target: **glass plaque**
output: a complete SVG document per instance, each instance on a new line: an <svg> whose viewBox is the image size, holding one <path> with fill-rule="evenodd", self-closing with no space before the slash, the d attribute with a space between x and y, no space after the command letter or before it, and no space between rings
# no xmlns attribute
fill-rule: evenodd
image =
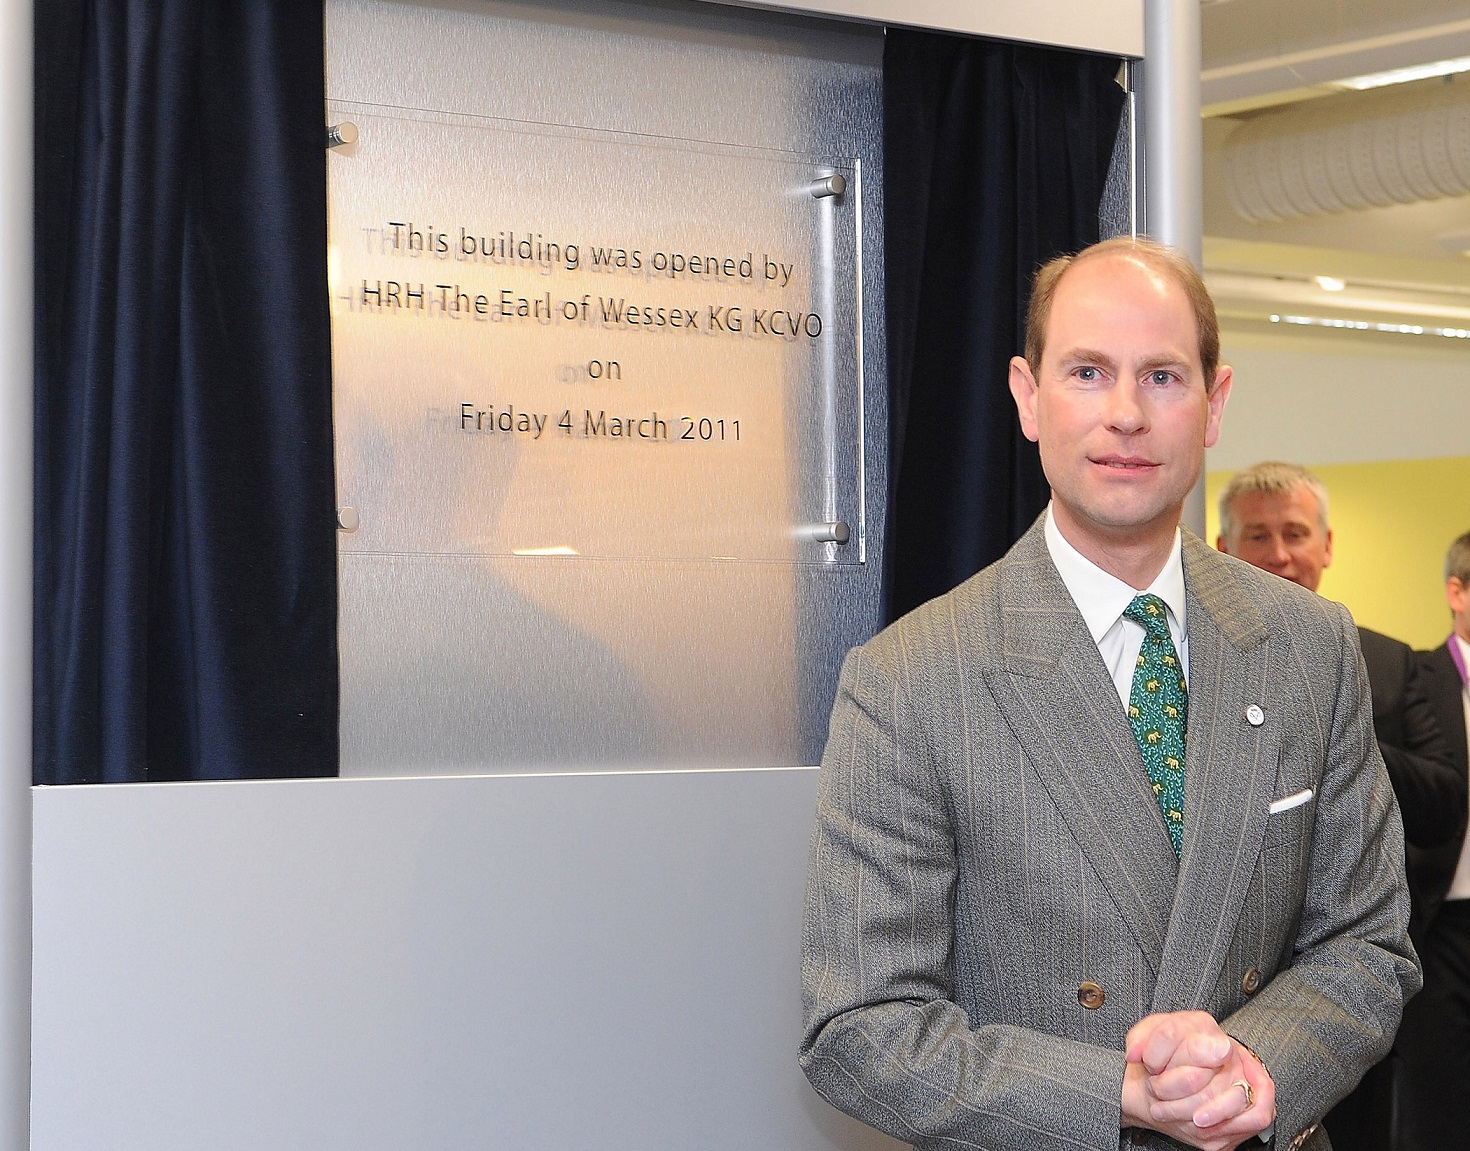
<svg viewBox="0 0 1470 1151"><path fill-rule="evenodd" d="M334 157L331 178L330 246L339 491L358 527L342 541L343 551L401 555L544 556L849 564L864 560L859 269L860 173L856 162L699 142L338 103L331 118L355 125L358 139Z"/></svg>
<svg viewBox="0 0 1470 1151"><path fill-rule="evenodd" d="M865 569L860 262L861 173L857 161L690 140L335 101L329 122L356 128L329 158L329 245L341 558L342 766L347 775L680 763L780 764L810 761L819 750L832 677L849 636L840 607Z"/></svg>

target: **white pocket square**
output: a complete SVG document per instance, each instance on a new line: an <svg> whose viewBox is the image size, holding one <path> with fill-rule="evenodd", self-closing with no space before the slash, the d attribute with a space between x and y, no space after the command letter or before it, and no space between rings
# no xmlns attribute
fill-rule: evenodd
<svg viewBox="0 0 1470 1151"><path fill-rule="evenodd" d="M1271 803L1268 809L1268 814L1275 815L1293 809L1306 803L1313 798L1314 792L1312 788L1306 788L1299 792L1286 796Z"/></svg>

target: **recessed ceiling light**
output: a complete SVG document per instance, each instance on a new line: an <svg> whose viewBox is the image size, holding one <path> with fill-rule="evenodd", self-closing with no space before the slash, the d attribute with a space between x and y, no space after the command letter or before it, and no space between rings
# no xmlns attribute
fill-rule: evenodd
<svg viewBox="0 0 1470 1151"><path fill-rule="evenodd" d="M1465 340L1470 338L1470 329L1398 323L1378 322L1332 317L1326 317L1272 314L1268 317L1271 323L1386 333L1404 335L1441 337Z"/></svg>
<svg viewBox="0 0 1470 1151"><path fill-rule="evenodd" d="M1323 291L1336 292L1344 290L1346 286L1345 281L1339 278L1321 275L1314 277L1316 283Z"/></svg>
<svg viewBox="0 0 1470 1151"><path fill-rule="evenodd" d="M1332 87L1360 91L1440 76L1446 76L1470 71L1470 57L1461 57L1367 74L1335 82Z"/></svg>

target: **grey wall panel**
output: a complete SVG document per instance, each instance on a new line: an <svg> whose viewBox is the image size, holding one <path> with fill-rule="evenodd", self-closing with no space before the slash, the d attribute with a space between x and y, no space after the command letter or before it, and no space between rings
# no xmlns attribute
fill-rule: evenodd
<svg viewBox="0 0 1470 1151"><path fill-rule="evenodd" d="M409 4L335 0L327 5L331 116L362 120L361 142L330 156L339 494L362 526L341 543L342 771L349 776L639 765L815 762L842 655L877 629L887 451L882 269L881 30L702 4ZM783 348L780 341L610 330L561 309L613 280L662 304L722 301L809 309L825 316L822 338ZM759 283L638 281L587 267L588 244L608 235L702 252L788 252L798 273L784 296ZM741 418L744 442L706 446L595 443L583 433L582 409L617 410L684 412ZM433 306L434 282L474 276L489 299L517 274L556 300L557 321L543 327L451 321ZM454 259L461 221L488 231L527 229L581 243L582 267L512 268ZM451 416L468 399L487 409L574 413L567 432L543 437L466 437ZM396 208L405 218L452 234L443 259L420 259L370 222ZM604 345L631 369L616 385L556 375ZM385 315L379 284L426 283L427 307ZM846 172L849 191L839 200L813 200L804 182L820 170ZM847 522L853 542L841 546L802 539L811 524Z"/></svg>
<svg viewBox="0 0 1470 1151"><path fill-rule="evenodd" d="M812 1094L797 1070L799 919L815 769L77 787L36 792L34 1138L36 1151L141 1151L456 1148L742 1151L754 1147L817 1151L895 1146L840 1116Z"/></svg>
<svg viewBox="0 0 1470 1151"><path fill-rule="evenodd" d="M979 3L974 0L708 0L713 3L748 3L754 7L839 16L855 19L1097 51L1136 57L1143 55L1144 31L1143 0L1096 0L1082 5L1070 0L1032 0L1027 4Z"/></svg>

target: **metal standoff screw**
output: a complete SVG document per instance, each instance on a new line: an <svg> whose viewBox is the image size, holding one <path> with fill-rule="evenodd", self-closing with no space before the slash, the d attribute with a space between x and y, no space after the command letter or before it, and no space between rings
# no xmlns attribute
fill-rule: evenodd
<svg viewBox="0 0 1470 1151"><path fill-rule="evenodd" d="M328 126L327 130L326 147L330 149L345 145L355 144L358 139L358 130L356 125L348 120L339 124Z"/></svg>
<svg viewBox="0 0 1470 1151"><path fill-rule="evenodd" d="M337 514L337 525L340 530L347 533L355 532L361 524L359 514L355 508L349 506L345 506L338 509Z"/></svg>
<svg viewBox="0 0 1470 1151"><path fill-rule="evenodd" d="M808 187L812 196L816 198L839 197L844 194L847 186L845 178L840 174L832 174L813 181Z"/></svg>
<svg viewBox="0 0 1470 1151"><path fill-rule="evenodd" d="M843 521L819 523L804 526L797 533L800 537L812 542L825 543L847 544L851 537L849 525Z"/></svg>

